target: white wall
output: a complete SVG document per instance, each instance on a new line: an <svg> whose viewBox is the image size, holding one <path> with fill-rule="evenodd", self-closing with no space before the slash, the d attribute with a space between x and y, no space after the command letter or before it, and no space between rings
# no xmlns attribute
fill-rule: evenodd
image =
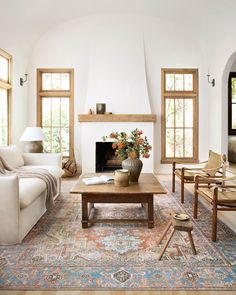
<svg viewBox="0 0 236 295"><path fill-rule="evenodd" d="M96 32L90 36L89 64L87 94L84 111L86 112L90 108L94 109L96 102L106 103L107 110L119 114L127 114L131 113L144 114L150 114L151 112L147 89L145 67L144 45L143 34L141 29L131 22L128 27L126 21L119 22L109 19L106 21L113 25L105 25L103 20L96 23Z"/></svg>
<svg viewBox="0 0 236 295"><path fill-rule="evenodd" d="M209 116L208 120L209 128L209 148L219 151L227 153L228 142L227 117L228 105L227 107L228 99L228 75L236 59L235 20L234 18L226 17L222 18L221 11L219 10L215 12L216 14L215 22L212 20L207 23L205 19L204 25L206 29L201 41L204 44L207 64L210 70L211 78L215 78L216 84L214 88L209 85L208 99L209 107ZM228 13L231 14L230 6L228 6Z"/></svg>
<svg viewBox="0 0 236 295"><path fill-rule="evenodd" d="M12 55L12 113L12 138L11 140L13 144L17 144L21 148L23 148L23 144L19 142L19 138L22 134L24 130L25 126L27 126L28 116L28 108L27 83L22 87L20 84L20 77L24 77L24 74L27 73L27 61L26 57L13 46L6 45L2 41L0 47L7 52Z"/></svg>
<svg viewBox="0 0 236 295"><path fill-rule="evenodd" d="M117 83L113 81L114 88L110 88L111 96L107 92L101 93L104 97L115 97L109 101L109 110L115 113L137 113L136 107L146 94L142 83L135 83L135 89L128 100L127 87L122 76L128 77L125 73L126 69L134 71L134 61L143 65L147 75L147 87L149 94L151 112L157 114L158 120L154 127L154 141L153 152L155 172L162 171L170 167L160 165L161 140L160 136L161 106L161 68L165 67L180 68L199 68L200 129L200 159L206 159L209 149L207 121L208 117L208 87L204 74L208 70L204 55L201 51L201 47L194 35L192 28L183 26L179 23L173 23L152 17L129 15L107 15L95 15L67 22L48 31L38 42L35 46L28 64L28 71L30 75L29 88L29 125L35 124L36 116L36 68L41 67L73 67L75 71L75 151L78 162L81 163L80 155L81 145L80 127L77 115L81 113L87 113L89 107L95 106L99 99L89 87L92 78L94 82L91 65L96 65L96 75L99 75L99 64L104 81L103 68L111 70L111 60L116 65L123 65L116 68L116 72L111 72L111 77L120 79ZM133 58L130 62L117 59L122 56L120 50L133 53ZM142 36L144 49L144 60L141 56L140 46L135 50L135 45L139 44ZM106 61L105 54L108 46L112 49ZM119 110L116 102L120 96ZM143 71L138 77L145 77ZM123 80L124 88L119 82ZM136 97L133 93L138 93Z"/></svg>
<svg viewBox="0 0 236 295"><path fill-rule="evenodd" d="M26 126L28 126L28 96L27 89L28 91L27 84L28 82L25 83L24 86L20 86L20 77L24 78L24 74L27 73L26 66L26 60L23 59L22 56L19 56L13 52L13 83L12 88L13 86L12 97L12 143L16 144L23 149L23 143L18 141L23 132Z"/></svg>
<svg viewBox="0 0 236 295"><path fill-rule="evenodd" d="M233 65L231 67L230 72L236 72L236 60L234 60Z"/></svg>

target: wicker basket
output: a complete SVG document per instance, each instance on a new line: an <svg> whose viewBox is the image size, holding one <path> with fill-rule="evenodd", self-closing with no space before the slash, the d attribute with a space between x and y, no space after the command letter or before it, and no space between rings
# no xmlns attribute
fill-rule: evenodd
<svg viewBox="0 0 236 295"><path fill-rule="evenodd" d="M72 177L76 175L77 171L77 165L75 160L74 151L72 150L71 154L73 155L69 158L67 158L63 159L62 164L62 168L64 171L64 175L63 173L62 177Z"/></svg>

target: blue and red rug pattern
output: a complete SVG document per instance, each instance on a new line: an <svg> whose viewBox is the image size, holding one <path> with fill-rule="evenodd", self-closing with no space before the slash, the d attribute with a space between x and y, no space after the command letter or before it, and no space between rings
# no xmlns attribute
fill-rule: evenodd
<svg viewBox="0 0 236 295"><path fill-rule="evenodd" d="M236 235L220 221L219 223L217 244L210 241L211 227L211 213L201 204L199 210L199 217L198 221L192 220L194 224L193 237L198 255L193 255L187 234L182 232L176 232L161 261L157 260L164 242L160 246L156 243L168 222L173 212L185 212L192 216L192 194L186 190L186 202L182 206L179 201L179 186L177 186L175 195L169 191L170 182L164 182L168 195L155 195L155 226L153 230L142 224L96 224L87 229L81 229L81 210L80 195L68 195L69 186L73 185L72 181L67 181L63 184L65 191L57 200L53 209L45 214L30 232L20 245L8 246L0 246L0 289L30 289L34 290L53 289L77 289L91 290L98 289L145 290L236 290ZM139 218L145 215L140 205L108 205L96 205L96 216L110 218L127 218L133 216Z"/></svg>

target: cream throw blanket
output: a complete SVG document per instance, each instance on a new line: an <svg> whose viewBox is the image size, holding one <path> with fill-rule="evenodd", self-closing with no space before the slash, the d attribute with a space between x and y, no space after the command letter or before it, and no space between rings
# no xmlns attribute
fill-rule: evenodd
<svg viewBox="0 0 236 295"><path fill-rule="evenodd" d="M5 160L0 156L0 174L5 175L15 174L20 178L38 178L42 180L46 183L47 191L46 207L49 209L53 206L54 202L53 197L56 195L57 191L57 181L55 177L45 169L39 168L24 167L20 168L14 168L7 164Z"/></svg>

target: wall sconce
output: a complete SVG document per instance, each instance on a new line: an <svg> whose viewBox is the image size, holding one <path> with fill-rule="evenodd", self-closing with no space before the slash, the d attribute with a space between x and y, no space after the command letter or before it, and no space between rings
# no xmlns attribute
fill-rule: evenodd
<svg viewBox="0 0 236 295"><path fill-rule="evenodd" d="M215 81L214 77L211 81L210 78L210 74L208 73L207 75L208 79L208 83L213 85L211 86L214 87L215 85Z"/></svg>
<svg viewBox="0 0 236 295"><path fill-rule="evenodd" d="M23 85L27 80L27 78L28 74L24 74L25 76L25 81L21 76L20 81L20 86L24 86Z"/></svg>

